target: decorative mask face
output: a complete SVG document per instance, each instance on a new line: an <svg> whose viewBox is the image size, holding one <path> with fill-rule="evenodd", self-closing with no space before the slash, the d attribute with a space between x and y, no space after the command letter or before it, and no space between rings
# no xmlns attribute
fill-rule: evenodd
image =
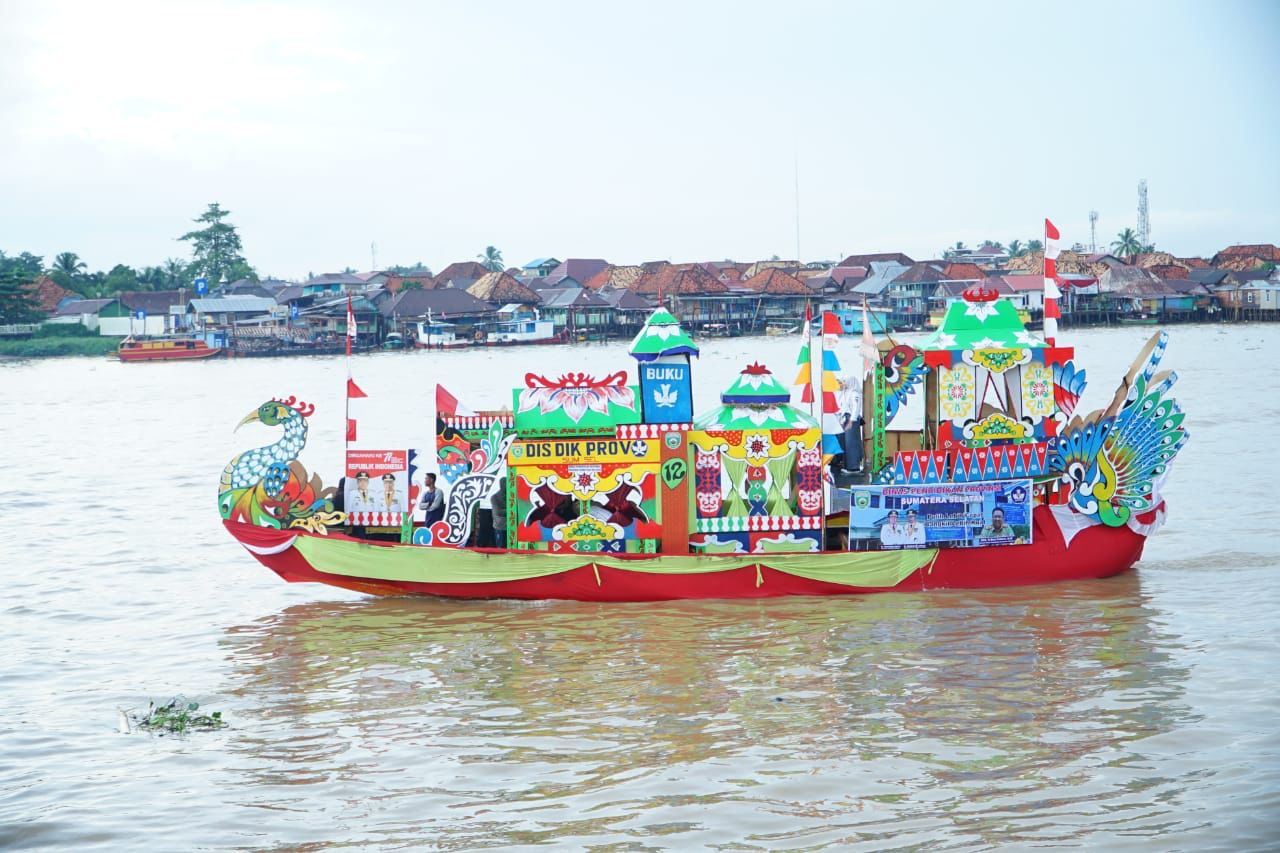
<svg viewBox="0 0 1280 853"><path fill-rule="evenodd" d="M705 492L698 492L696 496L698 508L701 515L705 517L713 517L719 514L721 506L721 497L718 491L709 493Z"/></svg>

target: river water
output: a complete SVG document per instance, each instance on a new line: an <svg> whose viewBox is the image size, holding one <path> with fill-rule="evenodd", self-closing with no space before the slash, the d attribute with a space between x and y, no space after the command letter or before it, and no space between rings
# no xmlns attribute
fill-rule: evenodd
<svg viewBox="0 0 1280 853"><path fill-rule="evenodd" d="M367 849L820 850L1063 845L1145 850L1274 848L1280 841L1280 651L1274 615L1280 607L1280 550L1273 535L1274 426L1280 416L1280 326L1175 327L1165 365L1180 369L1179 393L1192 434L1167 486L1171 522L1150 543L1138 570L1113 579L1027 588L838 598L622 605L374 599L323 586L282 584L222 532L215 510L216 477L231 455L275 437L258 423L231 434L241 417L272 396L294 394L318 405L304 463L333 483L340 467L344 364L342 358L129 365L95 359L0 362L0 471L6 471L0 555L0 849ZM353 404L364 446L431 446L436 380L474 407L501 405L524 373L628 367L623 344L442 353L378 354L352 360L357 380L370 397ZM794 371L796 340L754 338L707 342L695 372L695 396L706 407L748 359L761 358L788 382ZM226 715L229 729L180 737L118 732L118 712L178 694ZM1104 404L1148 331L1120 328L1069 333L1092 380L1083 408Z"/></svg>

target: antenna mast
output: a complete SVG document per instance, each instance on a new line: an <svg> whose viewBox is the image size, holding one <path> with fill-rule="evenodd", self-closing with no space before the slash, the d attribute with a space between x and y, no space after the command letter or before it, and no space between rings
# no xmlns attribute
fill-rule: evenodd
<svg viewBox="0 0 1280 853"><path fill-rule="evenodd" d="M1148 216L1148 205L1147 182L1145 178L1139 181L1138 188L1138 218L1137 222L1138 240L1144 249L1150 242L1150 232Z"/></svg>
<svg viewBox="0 0 1280 853"><path fill-rule="evenodd" d="M1090 253L1097 253L1096 232L1096 225L1099 215L1096 210L1089 211L1090 235Z"/></svg>
<svg viewBox="0 0 1280 853"><path fill-rule="evenodd" d="M797 263L801 263L800 234L800 208L799 193L798 170L798 148L795 153L794 164L795 217L796 241L796 259Z"/></svg>

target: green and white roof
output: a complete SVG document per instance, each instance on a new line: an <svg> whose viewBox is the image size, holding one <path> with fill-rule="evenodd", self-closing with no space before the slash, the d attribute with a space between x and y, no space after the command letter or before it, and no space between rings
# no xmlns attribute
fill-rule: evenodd
<svg viewBox="0 0 1280 853"><path fill-rule="evenodd" d="M629 351L631 355L639 361L651 361L661 357L684 354L697 356L699 352L698 347L680 326L678 320L666 309L660 307L652 313L634 340Z"/></svg>
<svg viewBox="0 0 1280 853"><path fill-rule="evenodd" d="M747 367L721 396L723 405L707 412L695 419L694 428L706 430L775 429L806 429L819 427L817 420L789 404L790 391L766 368L758 363Z"/></svg>
<svg viewBox="0 0 1280 853"><path fill-rule="evenodd" d="M1008 299L999 298L988 301L961 299L951 303L940 328L920 346L922 350L965 350L1003 348L1037 349L1048 346L1042 338L1026 330L1013 304Z"/></svg>

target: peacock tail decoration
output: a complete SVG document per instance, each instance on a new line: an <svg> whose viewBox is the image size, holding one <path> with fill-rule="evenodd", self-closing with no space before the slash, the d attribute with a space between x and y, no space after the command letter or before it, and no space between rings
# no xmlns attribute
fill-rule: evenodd
<svg viewBox="0 0 1280 853"><path fill-rule="evenodd" d="M922 384L928 372L923 359L914 348L906 345L897 345L884 354L882 361L885 377L885 425L891 423L901 407L905 405L907 396L915 393L916 388Z"/></svg>
<svg viewBox="0 0 1280 853"><path fill-rule="evenodd" d="M314 406L297 400L292 396L285 399L273 398L246 416L235 429L255 420L269 426L281 426L283 434L275 443L239 454L227 464L220 478L218 504L222 519L279 529L290 528L325 534L328 527L345 523L345 514L334 509L335 488L325 488L319 477L308 473L297 457L305 445L308 429L307 418L314 413Z"/></svg>
<svg viewBox="0 0 1280 853"><path fill-rule="evenodd" d="M1055 363L1052 367L1054 400L1059 411L1068 417L1072 415L1086 386L1086 371L1082 369L1077 369L1073 362L1069 361L1063 363Z"/></svg>
<svg viewBox="0 0 1280 853"><path fill-rule="evenodd" d="M1112 528L1125 525L1133 514L1151 510L1158 504L1158 487L1172 460L1190 436L1183 426L1184 415L1170 392L1178 376L1172 371L1156 372L1167 342L1167 333L1161 331L1147 343L1107 408L1073 420L1054 443L1050 460L1052 469L1061 472L1061 481L1072 486L1069 504L1074 510Z"/></svg>

